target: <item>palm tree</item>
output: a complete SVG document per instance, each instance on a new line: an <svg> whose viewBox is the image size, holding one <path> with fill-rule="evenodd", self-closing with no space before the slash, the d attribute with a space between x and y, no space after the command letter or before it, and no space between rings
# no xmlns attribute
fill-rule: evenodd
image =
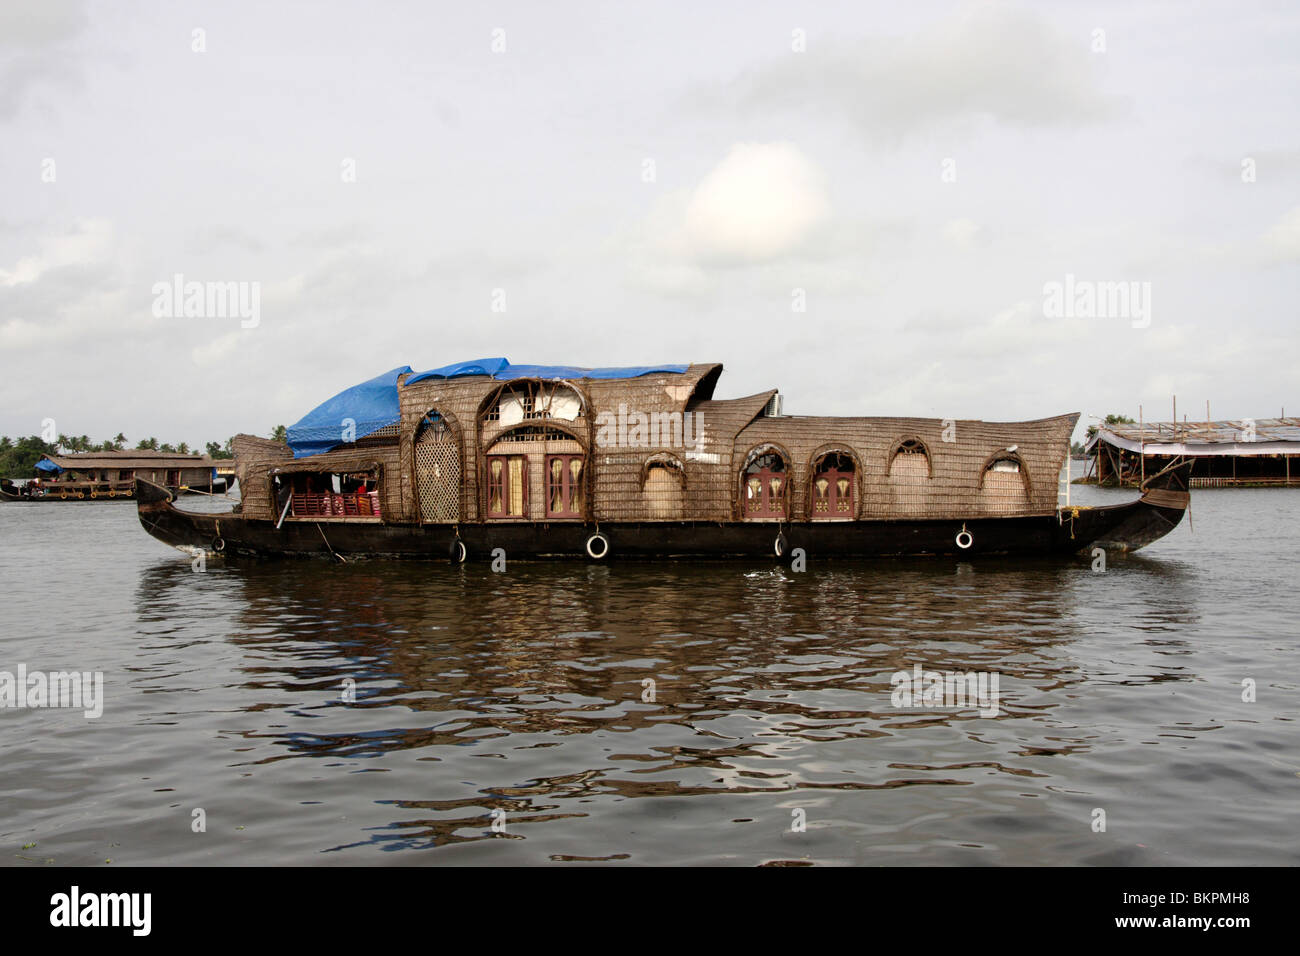
<svg viewBox="0 0 1300 956"><path fill-rule="evenodd" d="M1127 416L1116 414L1108 414L1102 422L1106 425L1129 424L1136 424L1135 420ZM1099 431L1098 426L1093 425L1088 427L1086 434L1087 440L1091 440L1094 435Z"/></svg>
<svg viewBox="0 0 1300 956"><path fill-rule="evenodd" d="M119 432L113 440L113 450L123 450L127 442L126 436L123 433Z"/></svg>
<svg viewBox="0 0 1300 956"><path fill-rule="evenodd" d="M287 444L287 430L285 425L276 425L271 434L272 440L283 444Z"/></svg>

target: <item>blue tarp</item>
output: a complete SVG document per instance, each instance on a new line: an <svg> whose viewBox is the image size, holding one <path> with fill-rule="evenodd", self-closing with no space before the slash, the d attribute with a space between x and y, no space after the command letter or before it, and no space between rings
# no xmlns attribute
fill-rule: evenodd
<svg viewBox="0 0 1300 956"><path fill-rule="evenodd" d="M408 379L405 384L409 385L425 379L486 375L500 381L524 378L549 379L604 379L608 380L629 379L656 373L683 373L688 370L688 365L665 365L634 367L583 368L563 366L512 365L504 358L488 358L450 365L417 374Z"/></svg>
<svg viewBox="0 0 1300 956"><path fill-rule="evenodd" d="M320 405L287 429L288 443L296 458L322 453L342 444L346 436L351 440L358 440L384 427L397 423L400 418L400 406L396 382L399 375L413 371L408 365L389 371L343 391Z"/></svg>
<svg viewBox="0 0 1300 956"><path fill-rule="evenodd" d="M479 375L493 376L509 366L508 360L504 358L487 358L449 365L436 369L416 374L406 381L407 385L417 381L434 378L448 378Z"/></svg>
<svg viewBox="0 0 1300 956"><path fill-rule="evenodd" d="M391 370L342 392L320 405L287 429L288 443L296 459L322 453L348 441L358 440L380 429L398 422L401 416L396 378L413 370L408 365ZM547 379L629 379L656 373L685 373L688 365L666 365L635 367L584 368L564 366L512 365L504 358L486 358L447 366L417 374L407 379L406 385L427 379L486 375L500 381L524 378Z"/></svg>
<svg viewBox="0 0 1300 956"><path fill-rule="evenodd" d="M41 459L35 465L35 469L48 472L60 472L64 469L48 459Z"/></svg>

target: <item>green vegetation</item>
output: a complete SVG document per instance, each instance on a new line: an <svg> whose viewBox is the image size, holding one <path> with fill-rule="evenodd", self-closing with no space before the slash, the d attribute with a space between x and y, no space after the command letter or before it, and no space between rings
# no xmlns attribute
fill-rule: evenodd
<svg viewBox="0 0 1300 956"><path fill-rule="evenodd" d="M128 439L120 431L115 437L97 443L90 440L88 436L71 436L60 434L54 442L47 442L34 435L14 440L7 436L0 436L0 477L23 479L35 476L35 464L42 456L72 453L122 451L128 449ZM133 447L137 450L148 450L186 454L205 453L212 459L233 459L232 439L227 439L224 443L208 442L203 446L203 452L183 441L178 444L160 443L156 437L143 438ZM277 431L283 432L285 426L278 426Z"/></svg>
<svg viewBox="0 0 1300 956"><path fill-rule="evenodd" d="M1103 424L1108 425L1136 424L1135 420L1126 416L1114 414L1108 414L1103 420ZM1086 435L1088 440L1091 440L1097 433L1099 426L1093 425L1088 427Z"/></svg>
<svg viewBox="0 0 1300 956"><path fill-rule="evenodd" d="M54 444L45 442L38 436L31 436L12 441L8 436L0 437L0 477L27 478L33 476L35 463L44 455L57 453L58 449Z"/></svg>

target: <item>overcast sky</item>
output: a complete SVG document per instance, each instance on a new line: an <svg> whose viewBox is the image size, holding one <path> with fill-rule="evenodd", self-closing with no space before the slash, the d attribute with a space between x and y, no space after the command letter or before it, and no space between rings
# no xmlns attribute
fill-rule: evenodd
<svg viewBox="0 0 1300 956"><path fill-rule="evenodd" d="M721 398L781 387L789 413L1030 419L1070 411L1168 418L1171 393L1191 417L1228 417L1300 414L1300 8L1291 3L644 3L80 3L45 1L0 6L0 433L32 435L51 417L61 433L196 443L291 423L338 390L401 364L420 369L497 354L517 363L604 365L722 361ZM1045 315L1045 285L1075 281L1150 283L1149 319ZM158 315L156 283L184 281L258 283L260 318Z"/></svg>

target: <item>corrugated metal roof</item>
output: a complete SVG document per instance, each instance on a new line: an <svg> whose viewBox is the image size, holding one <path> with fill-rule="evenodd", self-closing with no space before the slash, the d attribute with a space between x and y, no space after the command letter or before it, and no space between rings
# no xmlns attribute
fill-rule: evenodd
<svg viewBox="0 0 1300 956"><path fill-rule="evenodd" d="M1102 429L1122 438L1142 442L1229 443L1236 443L1252 440L1247 437L1253 422L1254 441L1283 441L1300 442L1300 418L1288 417L1212 421L1160 422L1146 422L1141 425L1133 424L1102 425Z"/></svg>
<svg viewBox="0 0 1300 956"><path fill-rule="evenodd" d="M1278 454L1300 454L1300 419L1289 417L1192 422L1153 422L1138 424L1102 425L1086 447L1090 452L1099 441L1133 452L1141 452L1147 455L1232 456L1248 456Z"/></svg>
<svg viewBox="0 0 1300 956"><path fill-rule="evenodd" d="M210 467L214 461L203 454L187 454L163 452L148 450L122 450L107 452L103 451L52 455L43 455L41 459L48 459L64 469L76 470L89 468Z"/></svg>

